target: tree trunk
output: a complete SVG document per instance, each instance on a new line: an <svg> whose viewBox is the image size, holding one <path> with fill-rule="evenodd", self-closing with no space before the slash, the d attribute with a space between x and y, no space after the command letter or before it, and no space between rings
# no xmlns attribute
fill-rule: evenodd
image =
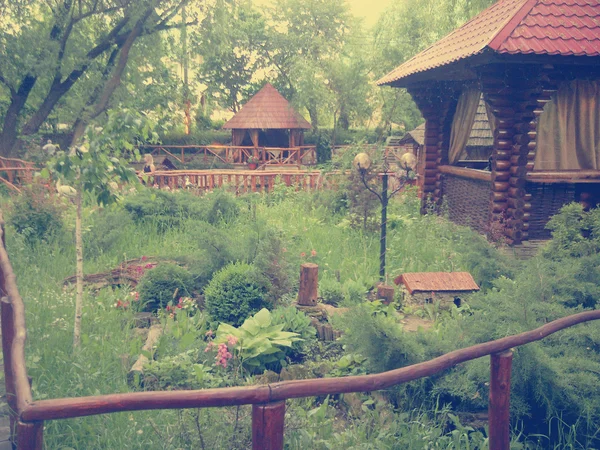
<svg viewBox="0 0 600 450"><path fill-rule="evenodd" d="M313 131L313 132L317 132L318 130L318 113L316 105L309 105L311 106L307 107L309 114Z"/></svg>
<svg viewBox="0 0 600 450"><path fill-rule="evenodd" d="M13 154L14 148L17 141L19 116L23 109L30 93L37 81L37 77L26 75L23 79L17 91L11 91L11 102L6 112L3 122L2 132L0 135L0 155L5 157Z"/></svg>
<svg viewBox="0 0 600 450"><path fill-rule="evenodd" d="M76 257L76 297L73 346L75 350L80 347L81 333L81 326L83 295L83 254L82 231L82 197L81 186L77 191L75 199L76 205L76 218L75 235Z"/></svg>

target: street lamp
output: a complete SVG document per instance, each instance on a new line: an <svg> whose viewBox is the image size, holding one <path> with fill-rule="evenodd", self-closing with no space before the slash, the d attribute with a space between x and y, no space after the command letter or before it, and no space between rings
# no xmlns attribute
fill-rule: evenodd
<svg viewBox="0 0 600 450"><path fill-rule="evenodd" d="M381 175L382 177L382 189L380 194L371 188L368 184L365 177L372 164L371 160L368 154L364 153L358 153L354 159L353 164L358 171L361 179L366 189L373 193L379 200L381 204L380 245L380 262L379 279L383 282L385 278L386 252L387 220L387 208L389 200L406 185L408 181L414 178L413 174L416 164L416 157L411 153L406 153L401 157L398 165L400 169L398 173L391 173L398 181L398 185L392 192L388 194L388 178L390 174L387 158L384 159Z"/></svg>

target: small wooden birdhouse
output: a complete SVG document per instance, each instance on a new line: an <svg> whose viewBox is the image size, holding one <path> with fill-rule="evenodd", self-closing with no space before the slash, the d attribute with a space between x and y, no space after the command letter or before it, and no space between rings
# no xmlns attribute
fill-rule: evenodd
<svg viewBox="0 0 600 450"><path fill-rule="evenodd" d="M457 306L461 306L462 299L464 295L478 291L480 289L469 272L424 272L422 273L406 273L399 276L394 280L395 284L403 287L406 291L405 300L406 304L422 305L439 301L442 306L449 306L452 302Z"/></svg>

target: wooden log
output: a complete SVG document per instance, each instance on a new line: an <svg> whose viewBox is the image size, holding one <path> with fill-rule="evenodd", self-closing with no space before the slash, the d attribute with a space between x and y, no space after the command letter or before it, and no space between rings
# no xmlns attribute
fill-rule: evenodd
<svg viewBox="0 0 600 450"><path fill-rule="evenodd" d="M500 139L495 139L494 146L496 149L507 150L512 150L513 143L512 140Z"/></svg>
<svg viewBox="0 0 600 450"><path fill-rule="evenodd" d="M11 438L14 439L15 424L17 416L17 406L16 391L12 368L13 363L12 354L12 349L14 334L13 309L8 297L2 297L1 302L1 320L2 342L4 377L6 397L6 401L9 406L9 414ZM4 285L5 285L4 274L0 272L2 290L5 292Z"/></svg>
<svg viewBox="0 0 600 450"><path fill-rule="evenodd" d="M520 197L511 197L509 196L507 200L509 208L521 210L521 214L522 213L522 209L525 203L525 201Z"/></svg>
<svg viewBox="0 0 600 450"><path fill-rule="evenodd" d="M16 448L19 450L41 450L44 448L43 441L43 437L44 421L39 421L27 423L19 421L17 424Z"/></svg>
<svg viewBox="0 0 600 450"><path fill-rule="evenodd" d="M509 185L513 187L520 188L524 188L526 184L527 180L523 178L511 177L509 180Z"/></svg>
<svg viewBox="0 0 600 450"><path fill-rule="evenodd" d="M524 166L511 166L509 172L511 176L519 178L521 177L525 177L527 172L527 168Z"/></svg>
<svg viewBox="0 0 600 450"><path fill-rule="evenodd" d="M524 188L510 187L508 191L509 195L510 196L514 198L523 198L526 194L526 192Z"/></svg>
<svg viewBox="0 0 600 450"><path fill-rule="evenodd" d="M505 202L492 202L491 208L493 213L498 214L502 213L506 210L507 206L507 203Z"/></svg>
<svg viewBox="0 0 600 450"><path fill-rule="evenodd" d="M525 199L524 197L525 203L522 208L525 212L531 211L532 207L532 205L529 201L528 203L526 196Z"/></svg>
<svg viewBox="0 0 600 450"><path fill-rule="evenodd" d="M491 181L494 182L505 182L509 180L510 176L510 172L508 171L493 171L491 174Z"/></svg>
<svg viewBox="0 0 600 450"><path fill-rule="evenodd" d="M509 170L513 161L514 156L509 160L500 160L496 162L496 170L501 171Z"/></svg>
<svg viewBox="0 0 600 450"><path fill-rule="evenodd" d="M285 401L280 401L264 404L252 405L252 450L283 450L283 443L285 416Z"/></svg>
<svg viewBox="0 0 600 450"><path fill-rule="evenodd" d="M502 149L496 150L493 154L493 156L496 161L501 160L509 160L512 155L512 146L506 149Z"/></svg>
<svg viewBox="0 0 600 450"><path fill-rule="evenodd" d="M510 159L510 164L513 166L525 166L527 163L528 159L527 154L523 155L524 154L520 154L518 155L513 155Z"/></svg>
<svg viewBox="0 0 600 450"><path fill-rule="evenodd" d="M394 301L394 287L389 285L381 284L377 286L377 298L383 300L383 304L384 304L388 305Z"/></svg>
<svg viewBox="0 0 600 450"><path fill-rule="evenodd" d="M509 188L509 183L505 182L493 182L492 185L493 191L498 192L507 192Z"/></svg>
<svg viewBox="0 0 600 450"><path fill-rule="evenodd" d="M497 354L491 354L490 385L488 414L489 420L489 450L508 450L510 446L509 412L510 402L510 393L511 371L513 352L510 350Z"/></svg>
<svg viewBox="0 0 600 450"><path fill-rule="evenodd" d="M159 324L155 324L150 327L146 341L141 351L148 352L152 352L153 347L158 341L163 332L163 327ZM128 374L128 380L130 383L135 380L136 374L139 375L143 374L143 369L144 365L148 363L149 359L144 355L140 354L137 360L131 368Z"/></svg>
<svg viewBox="0 0 600 450"><path fill-rule="evenodd" d="M301 265L300 281L298 297L298 304L302 306L313 306L317 304L318 290L318 265L313 263L305 263Z"/></svg>
<svg viewBox="0 0 600 450"><path fill-rule="evenodd" d="M515 219L520 220L524 217L524 213L522 209L516 209L510 206L510 198L508 202L507 214L511 217Z"/></svg>

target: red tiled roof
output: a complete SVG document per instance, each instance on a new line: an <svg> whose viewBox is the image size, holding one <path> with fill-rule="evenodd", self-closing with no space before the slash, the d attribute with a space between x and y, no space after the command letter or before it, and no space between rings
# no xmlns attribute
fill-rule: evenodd
<svg viewBox="0 0 600 450"><path fill-rule="evenodd" d="M267 83L264 87L247 102L234 117L227 122L223 127L227 129L310 129L311 125L297 112L295 111L289 103L271 84Z"/></svg>
<svg viewBox="0 0 600 450"><path fill-rule="evenodd" d="M388 84L414 74L450 64L478 54L488 49L501 54L536 54L570 56L600 56L600 0L500 0L459 28L406 62L379 80L378 84Z"/></svg>
<svg viewBox="0 0 600 450"><path fill-rule="evenodd" d="M394 281L397 285L402 284L406 287L410 294L417 292L462 291L475 291L479 290L479 286L475 282L470 273L466 272L427 272L423 273L406 273L397 277Z"/></svg>

